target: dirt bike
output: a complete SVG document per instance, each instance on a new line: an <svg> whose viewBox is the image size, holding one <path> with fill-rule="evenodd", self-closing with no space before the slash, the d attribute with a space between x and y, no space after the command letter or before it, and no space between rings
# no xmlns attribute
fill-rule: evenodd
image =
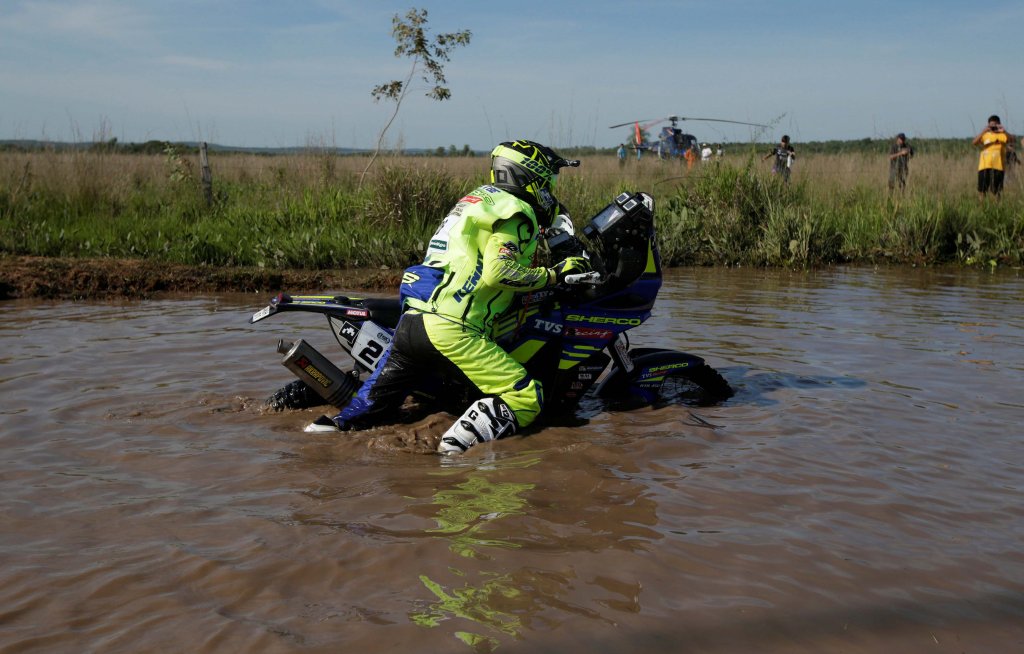
<svg viewBox="0 0 1024 654"><path fill-rule="evenodd" d="M495 322L493 337L543 385L545 398L542 420L575 412L584 397L592 397L611 407L686 401L707 405L729 398L734 392L722 376L697 355L661 348L630 348L627 332L643 324L649 317L662 282L662 266L655 238L654 199L645 193L623 193L587 222L580 241L567 217L561 217L545 233L545 245L553 262L569 256L589 256L595 272L567 277L566 284L519 295L511 308ZM382 360L403 310L401 299L352 297L341 295L289 295L282 292L249 319L252 324L283 312L299 311L325 315L339 344L352 361L347 374L303 340L277 343L285 365L299 378L276 392L266 403L275 410L302 409L327 403L341 408ZM453 381L427 376L412 397L429 406L458 414L477 396L474 388L461 388Z"/></svg>

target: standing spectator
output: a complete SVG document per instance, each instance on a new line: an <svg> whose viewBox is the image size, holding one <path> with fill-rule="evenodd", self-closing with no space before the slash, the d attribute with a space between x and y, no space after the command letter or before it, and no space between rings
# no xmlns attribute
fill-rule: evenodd
<svg viewBox="0 0 1024 654"><path fill-rule="evenodd" d="M712 157L713 153L711 146L707 143L703 143L701 151L701 161L705 163L710 161Z"/></svg>
<svg viewBox="0 0 1024 654"><path fill-rule="evenodd" d="M626 160L626 149L624 143L620 143L617 150L617 155L619 166L620 168L624 167Z"/></svg>
<svg viewBox="0 0 1024 654"><path fill-rule="evenodd" d="M699 157L697 150L698 144L694 143L689 147L687 148L684 154L684 158L686 162L688 171L692 169L695 162Z"/></svg>
<svg viewBox="0 0 1024 654"><path fill-rule="evenodd" d="M896 138L890 149L889 158L890 164L888 185L891 192L898 186L900 191L905 190L908 173L909 160L914 154L913 148L909 144L904 133L899 133Z"/></svg>
<svg viewBox="0 0 1024 654"><path fill-rule="evenodd" d="M772 170L773 174L778 174L782 176L784 182L788 183L791 171L792 163L796 157L795 150L790 142L790 137L787 135L783 135L778 146L774 148L762 158L765 160L774 157Z"/></svg>
<svg viewBox="0 0 1024 654"><path fill-rule="evenodd" d="M980 145L982 148L979 159L978 178L977 186L980 200L984 198L986 193L991 192L995 198L999 199L1003 185L1006 154L1009 144L1013 143L1013 138L1004 128L998 115L989 116L987 127L973 139L972 145Z"/></svg>
<svg viewBox="0 0 1024 654"><path fill-rule="evenodd" d="M720 143L716 145L716 157L720 159L724 156L724 150L723 145Z"/></svg>

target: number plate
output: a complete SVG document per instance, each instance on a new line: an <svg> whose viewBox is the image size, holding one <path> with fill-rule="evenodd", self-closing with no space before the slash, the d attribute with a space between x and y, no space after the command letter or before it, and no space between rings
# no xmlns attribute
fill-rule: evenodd
<svg viewBox="0 0 1024 654"><path fill-rule="evenodd" d="M371 321L364 321L354 343L352 349L353 358L365 365L371 370L375 369L380 359L390 346L393 338L389 332Z"/></svg>
<svg viewBox="0 0 1024 654"><path fill-rule="evenodd" d="M267 317L271 314L272 310L272 306L268 306L256 312L252 317L251 322L254 323Z"/></svg>

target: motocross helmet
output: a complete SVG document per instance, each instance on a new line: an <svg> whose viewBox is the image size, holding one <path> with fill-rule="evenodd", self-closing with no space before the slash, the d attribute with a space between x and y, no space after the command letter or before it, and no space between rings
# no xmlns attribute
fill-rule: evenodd
<svg viewBox="0 0 1024 654"><path fill-rule="evenodd" d="M552 192L557 182L559 168L569 166L579 166L579 161L566 160L548 147L529 140L519 140L511 142L502 142L491 152L491 182L494 186L525 199L539 209L537 218L543 228L550 225L560 206Z"/></svg>

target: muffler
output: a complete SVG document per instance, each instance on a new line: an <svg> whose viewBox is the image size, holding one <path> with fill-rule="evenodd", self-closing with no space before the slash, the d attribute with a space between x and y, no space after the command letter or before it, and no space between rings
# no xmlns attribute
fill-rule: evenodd
<svg viewBox="0 0 1024 654"><path fill-rule="evenodd" d="M285 356L281 363L291 371L330 404L340 409L345 405L359 387L359 380L343 372L332 363L312 346L300 339L287 345L282 339L278 342L277 351Z"/></svg>

